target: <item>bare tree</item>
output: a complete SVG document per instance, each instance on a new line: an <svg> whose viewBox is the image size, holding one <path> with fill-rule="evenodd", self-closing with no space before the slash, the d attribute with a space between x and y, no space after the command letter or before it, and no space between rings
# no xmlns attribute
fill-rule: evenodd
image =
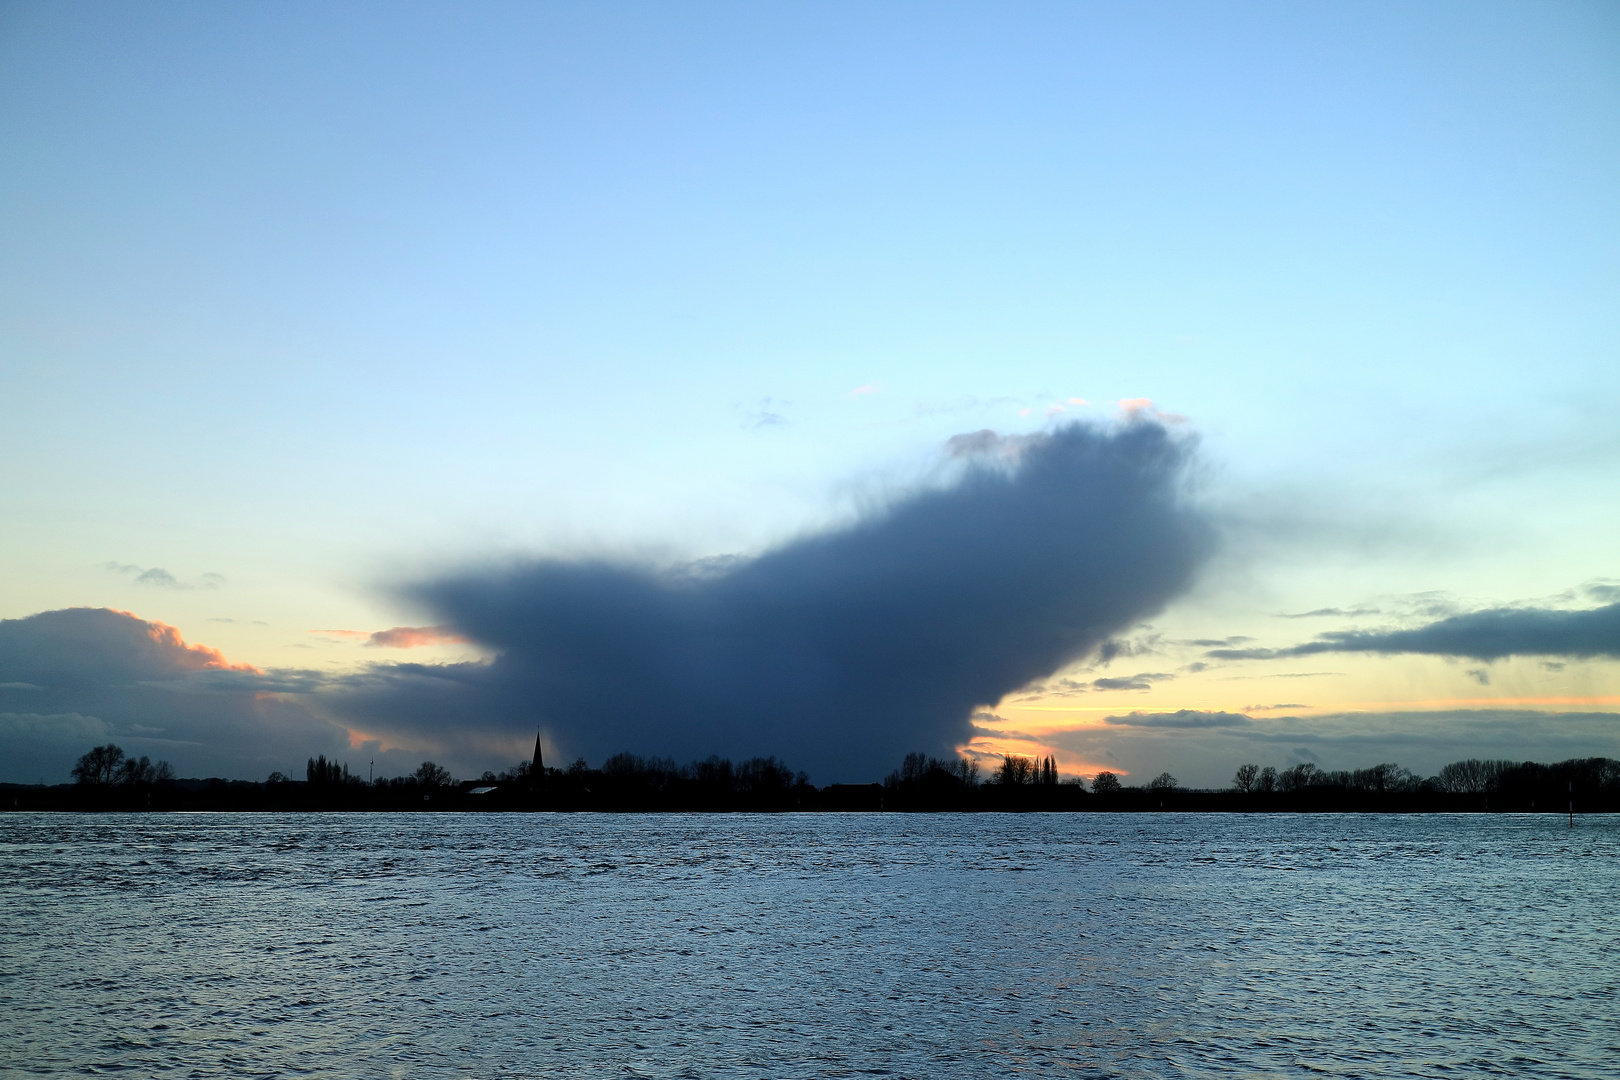
<svg viewBox="0 0 1620 1080"><path fill-rule="evenodd" d="M731 791L734 785L733 764L729 758L722 758L717 755L712 755L705 760L692 762L686 769L687 776L692 780L713 789L725 792ZM584 762L581 760L575 764L583 766ZM570 766L570 774L574 773L574 767Z"/></svg>
<svg viewBox="0 0 1620 1080"><path fill-rule="evenodd" d="M1148 783L1149 790L1162 793L1175 790L1178 786L1177 779L1167 772L1163 772Z"/></svg>
<svg viewBox="0 0 1620 1080"><path fill-rule="evenodd" d="M899 776L901 783L914 782L922 779L929 770L932 764L931 760L926 754L919 752L911 752L906 755L899 770Z"/></svg>
<svg viewBox="0 0 1620 1080"><path fill-rule="evenodd" d="M1413 773L1393 763L1383 763L1369 768L1356 770L1352 773L1350 786L1365 791L1377 794L1385 794L1410 791L1416 789L1420 781Z"/></svg>
<svg viewBox="0 0 1620 1080"><path fill-rule="evenodd" d="M1003 762L997 772L996 782L1006 786L1020 786L1037 782L1039 777L1038 768L1032 759L1017 755L1004 755Z"/></svg>
<svg viewBox="0 0 1620 1080"><path fill-rule="evenodd" d="M448 770L430 761L424 761L415 773L414 778L419 785L431 787L440 787L452 785L454 781Z"/></svg>
<svg viewBox="0 0 1620 1080"><path fill-rule="evenodd" d="M1505 770L1513 767L1515 763L1503 761L1484 761L1477 759L1469 759L1465 761L1454 762L1442 767L1436 779L1443 791L1460 794L1485 794L1497 786L1500 777Z"/></svg>
<svg viewBox="0 0 1620 1080"><path fill-rule="evenodd" d="M1234 776L1234 790L1243 793L1251 793L1256 791L1260 775L1260 768L1254 764L1244 764L1238 768Z"/></svg>
<svg viewBox="0 0 1620 1080"><path fill-rule="evenodd" d="M1298 792L1315 785L1319 770L1317 766L1311 763L1300 763L1283 771L1277 778L1277 785L1280 790L1286 792Z"/></svg>
<svg viewBox="0 0 1620 1080"><path fill-rule="evenodd" d="M1099 794L1116 793L1121 790L1121 784L1117 776L1109 771L1101 771L1092 780L1092 791Z"/></svg>
<svg viewBox="0 0 1620 1080"><path fill-rule="evenodd" d="M153 764L148 757L143 755L139 760L132 757L127 758L117 773L117 783L125 785L154 784L158 779L158 767ZM166 768L166 763L162 763Z"/></svg>
<svg viewBox="0 0 1620 1080"><path fill-rule="evenodd" d="M168 762L160 761L154 764L146 755L139 758L126 757L122 749L112 743L94 748L79 758L71 773L78 784L98 786L125 785L149 785L173 781L174 773Z"/></svg>
<svg viewBox="0 0 1620 1080"><path fill-rule="evenodd" d="M71 773L77 784L103 786L112 784L116 781L125 756L121 748L111 743L95 747L79 758Z"/></svg>
<svg viewBox="0 0 1620 1080"><path fill-rule="evenodd" d="M1271 793L1277 789L1278 781L1278 772L1273 766L1267 766L1262 769L1256 783L1256 791L1264 793Z"/></svg>
<svg viewBox="0 0 1620 1080"><path fill-rule="evenodd" d="M754 757L737 766L734 773L736 789L745 792L753 792L762 794L783 792L793 786L799 778L786 764L775 757Z"/></svg>

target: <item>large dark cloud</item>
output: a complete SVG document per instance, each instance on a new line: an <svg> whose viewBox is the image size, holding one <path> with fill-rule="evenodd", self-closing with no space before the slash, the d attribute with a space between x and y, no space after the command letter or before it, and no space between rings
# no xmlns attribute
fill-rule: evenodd
<svg viewBox="0 0 1620 1080"><path fill-rule="evenodd" d="M1186 591L1210 551L1212 531L1185 496L1191 444L1150 421L1109 428L1076 425L1012 441L984 433L951 443L961 471L953 482L913 493L845 528L799 539L760 556L673 570L602 560L539 560L513 568L452 576L412 590L446 626L497 652L491 664L377 666L334 690L325 700L356 727L436 739L483 738L510 743L515 734L543 727L564 753L592 758L625 749L678 756L779 754L823 781L876 776L910 749L944 753L969 737L972 711L1087 654Z"/></svg>
<svg viewBox="0 0 1620 1080"><path fill-rule="evenodd" d="M353 733L436 757L464 773L505 761L538 726L563 753L597 759L622 749L679 756L779 754L825 781L878 776L910 749L942 753L971 736L970 715L978 707L1099 649L1187 588L1210 551L1212 532L1185 496L1191 444L1149 421L1112 428L1070 427L1034 437L1004 440L986 432L951 441L955 479L899 498L845 528L803 538L755 558L714 559L672 570L604 560L540 560L500 571L455 575L418 587L413 594L441 616L435 638L463 636L494 651L491 662L451 664L373 664L346 676L231 666L214 650L186 644L175 629L107 609L71 609L0 622L0 778L62 780L74 757L94 743L113 740L132 752L171 760L182 775L262 776L273 769L294 770L311 753L344 754ZM399 755L371 744L356 752L397 769ZM424 628L395 628L388 643L415 643Z"/></svg>
<svg viewBox="0 0 1620 1080"><path fill-rule="evenodd" d="M1498 608L1451 616L1415 629L1376 631L1336 631L1320 635L1318 640L1282 649L1244 648L1211 650L1207 655L1221 659L1267 659L1331 652L1415 653L1463 657L1488 661L1514 656L1560 656L1580 658L1620 658L1620 602L1593 609Z"/></svg>
<svg viewBox="0 0 1620 1080"><path fill-rule="evenodd" d="M313 677L296 673L273 675L231 665L215 650L186 644L176 629L113 610L81 608L52 611L0 623L0 780L63 782L74 759L91 746L112 740L134 754L170 760L181 775L225 775L255 779L273 770L295 770L308 754L340 752L348 743L345 731L280 696L279 692L308 690Z"/></svg>

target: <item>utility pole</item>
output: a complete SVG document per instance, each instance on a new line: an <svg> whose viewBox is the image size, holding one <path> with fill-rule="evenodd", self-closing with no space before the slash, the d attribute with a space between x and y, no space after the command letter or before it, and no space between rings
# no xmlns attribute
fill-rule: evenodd
<svg viewBox="0 0 1620 1080"><path fill-rule="evenodd" d="M374 758L368 764L368 786L371 786L373 782L374 764Z"/></svg>

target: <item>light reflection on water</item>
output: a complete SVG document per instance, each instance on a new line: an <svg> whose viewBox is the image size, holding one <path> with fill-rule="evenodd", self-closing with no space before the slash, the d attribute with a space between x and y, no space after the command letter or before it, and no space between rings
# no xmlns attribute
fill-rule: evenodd
<svg viewBox="0 0 1620 1080"><path fill-rule="evenodd" d="M623 1077L958 1076L1448 1076L1608 1077L1620 1075L1620 820L1585 818L1571 832L1557 816L895 815L4 815L0 826L0 1067L7 1075Z"/></svg>

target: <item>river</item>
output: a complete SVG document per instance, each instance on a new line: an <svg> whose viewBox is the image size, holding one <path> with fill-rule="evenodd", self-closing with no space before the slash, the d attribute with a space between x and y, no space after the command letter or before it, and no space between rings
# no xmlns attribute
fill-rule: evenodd
<svg viewBox="0 0 1620 1080"><path fill-rule="evenodd" d="M0 823L0 1068L6 1076L597 1077L1414 1076L1616 1077L1620 1069L1620 819L1547 815L1368 816L1114 815L87 815L3 813Z"/></svg>

